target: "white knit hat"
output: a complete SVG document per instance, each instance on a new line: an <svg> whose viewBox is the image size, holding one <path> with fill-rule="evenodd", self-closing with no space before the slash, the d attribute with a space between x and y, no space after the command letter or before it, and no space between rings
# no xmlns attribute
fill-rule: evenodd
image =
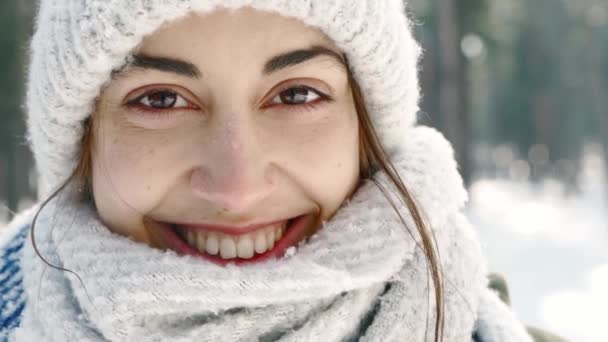
<svg viewBox="0 0 608 342"><path fill-rule="evenodd" d="M235 8L247 6L295 18L322 31L329 36L346 55L351 69L362 90L374 126L385 149L390 150L398 147L407 127L415 124L419 95L417 68L420 48L413 38L402 0L124 0L43 0L40 5L35 34L31 44L31 60L27 93L28 127L30 140L40 176L39 184L39 196L44 197L70 175L78 159L84 120L92 114L95 100L104 84L110 80L112 70L120 68L144 37L156 31L163 23L180 18L192 11L204 13L218 7Z"/></svg>

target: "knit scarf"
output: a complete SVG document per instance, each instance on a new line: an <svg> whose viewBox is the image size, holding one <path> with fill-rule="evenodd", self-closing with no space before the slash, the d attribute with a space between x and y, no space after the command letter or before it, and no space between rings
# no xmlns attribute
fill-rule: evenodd
<svg viewBox="0 0 608 342"><path fill-rule="evenodd" d="M22 323L11 338L18 341L382 341L434 341L435 319L434 289L425 255L411 215L395 195L385 175L379 172L374 178L385 187L384 192L372 181L364 182L352 197L314 236L289 251L284 257L255 264L221 266L193 257L153 248L112 232L103 224L91 206L72 202L66 193L58 196L42 210L35 228L35 239L39 253L51 264L65 268L70 272L50 268L37 256L31 243L26 244L22 261L27 303ZM393 157L394 164L428 216L442 261L445 318L444 341L470 341L482 295L485 269L474 234L459 210L465 196L447 143L432 129L412 130L409 143Z"/></svg>

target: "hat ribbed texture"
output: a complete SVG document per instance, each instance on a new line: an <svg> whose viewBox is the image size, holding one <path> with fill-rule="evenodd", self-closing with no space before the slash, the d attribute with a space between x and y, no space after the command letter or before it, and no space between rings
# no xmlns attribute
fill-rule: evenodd
<svg viewBox="0 0 608 342"><path fill-rule="evenodd" d="M47 0L41 2L36 23L36 29L31 45L31 61L28 78L27 103L29 137L40 175L39 196L45 196L69 176L78 160L84 120L94 112L94 102L104 84L110 80L112 70L120 68L145 36L151 34L168 21L178 19L191 12L206 13L218 7L230 8L251 7L298 19L309 25L319 29L329 36L346 55L351 69L363 92L372 121L383 145L389 151L399 147L406 128L415 122L419 96L417 70L420 48L413 38L402 0L192 0Z"/></svg>

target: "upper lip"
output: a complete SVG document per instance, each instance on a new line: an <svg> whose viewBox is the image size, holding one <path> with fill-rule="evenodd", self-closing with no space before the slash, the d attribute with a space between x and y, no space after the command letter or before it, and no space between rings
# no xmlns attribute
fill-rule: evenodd
<svg viewBox="0 0 608 342"><path fill-rule="evenodd" d="M184 228L194 230L212 231L235 236L246 234L253 231L257 230L261 228L285 222L297 217L293 217L291 218L286 218L268 222L260 223L256 223L246 224L238 226L232 226L220 224L191 223L171 223L174 225Z"/></svg>

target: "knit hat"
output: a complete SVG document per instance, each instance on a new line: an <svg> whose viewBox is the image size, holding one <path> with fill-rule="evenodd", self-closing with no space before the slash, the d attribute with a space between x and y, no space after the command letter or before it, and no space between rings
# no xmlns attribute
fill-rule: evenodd
<svg viewBox="0 0 608 342"><path fill-rule="evenodd" d="M421 50L413 38L402 0L137 0L121 1L113 0L41 0L36 25L36 30L31 43L31 61L28 80L27 102L29 138L40 175L38 196L45 197L69 176L78 161L84 120L93 113L95 100L104 84L110 80L111 72L122 67L144 37L153 33L166 22L178 19L191 12L203 14L219 7L234 9L246 6L298 19L306 24L319 29L331 38L347 57L355 79L361 87L372 122L384 148L389 151L398 147L407 127L413 125L418 107L419 92L417 74L417 63Z"/></svg>

